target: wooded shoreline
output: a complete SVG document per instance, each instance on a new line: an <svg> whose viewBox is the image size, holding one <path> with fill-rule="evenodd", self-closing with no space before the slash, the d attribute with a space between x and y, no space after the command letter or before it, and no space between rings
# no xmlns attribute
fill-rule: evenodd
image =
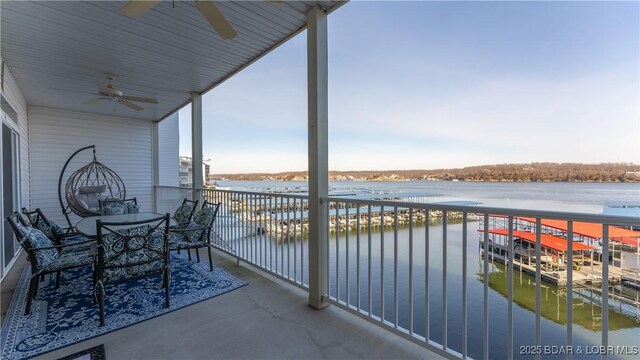
<svg viewBox="0 0 640 360"><path fill-rule="evenodd" d="M361 171L329 171L329 178L333 181L345 180L356 181L398 181L421 180L446 181L479 181L496 182L505 181L528 182L640 182L640 165L625 163L582 164L578 163L531 163L529 164L512 164L486 165L452 169L416 170L389 170L377 171L373 170ZM234 180L257 181L261 180L282 181L306 181L308 176L306 171L291 171L293 172L270 173L214 174L209 176L209 180Z"/></svg>

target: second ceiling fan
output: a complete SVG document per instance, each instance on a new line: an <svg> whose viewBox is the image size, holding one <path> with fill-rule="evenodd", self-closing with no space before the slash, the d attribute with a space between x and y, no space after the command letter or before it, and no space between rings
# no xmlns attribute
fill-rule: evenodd
<svg viewBox="0 0 640 360"><path fill-rule="evenodd" d="M202 1L194 0L195 7L221 37L221 38L226 40L234 38L237 34L235 30L216 6L213 1ZM119 12L124 15L131 17L139 17L144 15L148 11L158 4L161 1L129 1L128 3L119 9Z"/></svg>

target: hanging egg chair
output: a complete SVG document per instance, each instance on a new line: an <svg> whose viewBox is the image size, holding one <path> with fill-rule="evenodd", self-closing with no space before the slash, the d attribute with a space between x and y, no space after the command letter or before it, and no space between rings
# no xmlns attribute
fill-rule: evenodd
<svg viewBox="0 0 640 360"><path fill-rule="evenodd" d="M73 213L81 217L95 216L99 215L99 203L104 200L111 199L124 200L126 196L126 188L121 178L112 170L98 161L96 157L95 145L91 145L80 149L73 153L66 162L60 174L58 186L60 203L64 215L70 227L72 225L68 214ZM72 159L79 153L88 149L93 149L93 160L88 164L80 168L71 174L68 178L63 191L62 186L62 180L66 169ZM63 197L66 202L67 205L64 204Z"/></svg>

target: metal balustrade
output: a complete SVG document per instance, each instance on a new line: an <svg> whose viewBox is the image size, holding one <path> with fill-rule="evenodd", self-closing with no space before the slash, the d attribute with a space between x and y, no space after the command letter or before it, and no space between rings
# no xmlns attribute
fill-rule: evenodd
<svg viewBox="0 0 640 360"><path fill-rule="evenodd" d="M514 291L514 273L524 267L516 258L514 227L518 219L524 217L534 218L535 240L535 265L530 266L535 288L535 307L529 310L533 313L534 336L528 340L532 349L543 346L542 289L549 290L543 282L542 245L542 218L567 221L566 298L566 334L562 345L574 346L574 267L574 222L598 223L602 228L602 277L599 300L601 337L598 345L609 346L610 272L608 232L611 226L640 227L640 219L636 218L576 213L360 199L330 196L322 199L329 204L329 223L327 297L329 302L444 356L452 358L512 358L522 352L522 347L514 347L514 341L522 342L514 333ZM203 189L200 196L208 201L222 204L214 229L216 248L301 288L308 288L308 257L307 196L301 195L211 189ZM506 274L506 293L497 301L490 297L491 278L498 268L496 264L500 251L504 252L503 261ZM489 232L493 217L502 218L508 231L504 248L493 240ZM481 284L469 282L476 247L478 264L476 275ZM505 297L507 306L495 307ZM496 322L498 312L507 322ZM494 345L497 341L501 346L497 351Z"/></svg>

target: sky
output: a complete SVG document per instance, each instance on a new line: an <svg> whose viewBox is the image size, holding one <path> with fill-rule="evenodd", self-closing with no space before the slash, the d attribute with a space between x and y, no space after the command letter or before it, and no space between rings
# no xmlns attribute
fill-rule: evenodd
<svg viewBox="0 0 640 360"><path fill-rule="evenodd" d="M553 162L628 162L640 164L640 2L423 2L351 1L329 15L329 170L435 169L506 163ZM203 157L211 159L212 173L276 172L307 170L306 31L203 96ZM181 155L190 155L190 107L180 110Z"/></svg>

